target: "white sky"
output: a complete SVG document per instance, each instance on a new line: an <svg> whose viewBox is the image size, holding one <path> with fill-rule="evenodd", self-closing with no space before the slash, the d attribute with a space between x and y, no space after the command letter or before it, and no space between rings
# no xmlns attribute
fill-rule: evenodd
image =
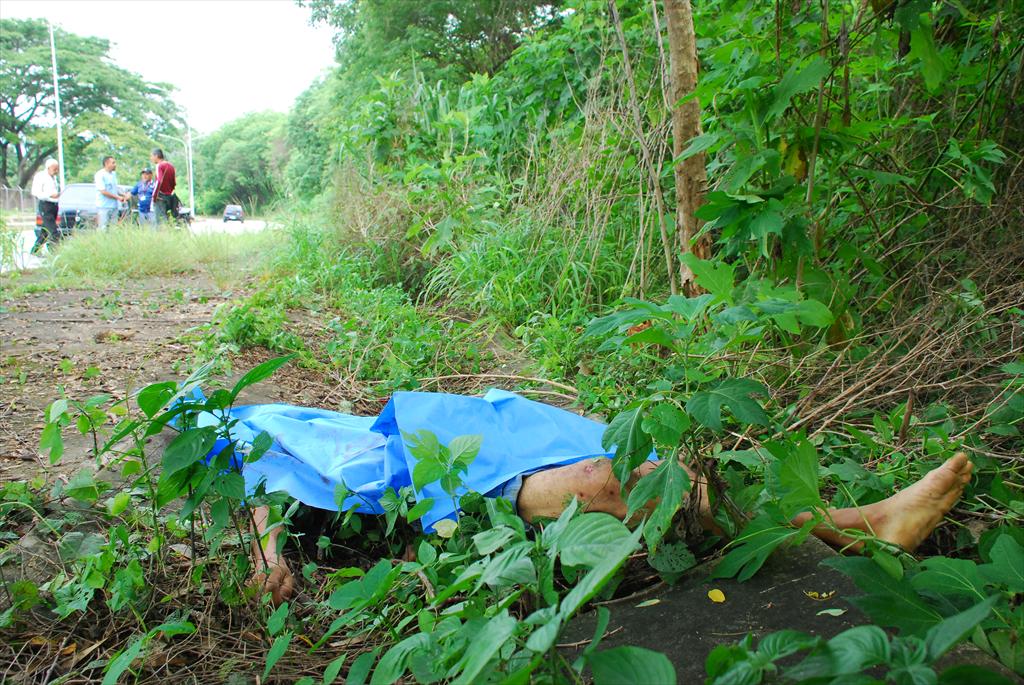
<svg viewBox="0 0 1024 685"><path fill-rule="evenodd" d="M309 10L297 6L292 0L0 0L0 18L47 18L68 32L107 39L112 43L111 57L118 65L142 75L147 81L168 83L176 87L175 100L187 111L195 132L206 133L247 112L269 110L288 112L296 97L326 68L334 64L333 29L309 26ZM157 35L171 59L155 60Z"/></svg>

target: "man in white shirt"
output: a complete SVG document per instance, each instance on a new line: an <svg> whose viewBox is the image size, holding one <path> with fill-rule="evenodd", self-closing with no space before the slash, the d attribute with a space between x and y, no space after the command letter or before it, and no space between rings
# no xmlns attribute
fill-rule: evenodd
<svg viewBox="0 0 1024 685"><path fill-rule="evenodd" d="M31 250L32 254L36 254L45 243L56 243L61 237L57 224L59 189L57 180L58 166L57 160L51 158L46 160L44 168L35 174L32 185L32 194L37 200L37 212L42 221L36 228L36 240Z"/></svg>
<svg viewBox="0 0 1024 685"><path fill-rule="evenodd" d="M112 219L117 220L119 213L120 202L127 201L130 196L126 194L120 193L116 175L117 162L113 156L106 156L103 160L103 167L94 176L94 182L97 193L96 201L98 228L103 232Z"/></svg>

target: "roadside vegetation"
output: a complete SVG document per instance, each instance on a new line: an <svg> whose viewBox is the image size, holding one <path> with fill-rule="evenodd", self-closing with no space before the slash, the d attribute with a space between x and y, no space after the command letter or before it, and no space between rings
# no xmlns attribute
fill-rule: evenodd
<svg viewBox="0 0 1024 685"><path fill-rule="evenodd" d="M1012 672L1024 674L1024 434L1024 261L1021 92L1024 17L1018 8L980 3L779 3L768 9L725 0L700 4L694 15L701 131L673 147L673 46L665 17L679 2L592 2L474 2L490 21L478 27L457 1L423 7L310 1L311 14L344 34L337 67L297 100L285 126L287 150L279 192L282 233L240 244L215 240L177 246L113 234L121 256L152 249L153 261L111 258L104 244L75 238L52 263L104 278L131 267L176 274L177 264L256 264L249 294L225 306L192 339L191 374L123 397L61 397L48 409L41 448L58 463L66 430L94 436L95 464L65 483L13 482L0 489L5 545L29 532L57 551L59 573L10 584L0 622L12 662L27 673L117 681L122 677L324 682L675 682L665 655L637 647L599 648L609 610L601 606L594 640L572 657L559 648L567 624L594 599L629 595L647 575L672 584L704 560L719 559L715 577L746 579L779 547L803 542L811 530L787 525L794 513L836 506L864 505L886 498L960 450L972 458L976 476L945 523L915 557L865 534L864 554L833 560L864 594L850 600L873 621L828 640L791 631L718 646L705 663L709 683L879 682L924 683L1012 682L980 667L936 665L957 643L970 642ZM337 385L327 408L372 414L394 389L476 390L497 384L607 418L616 474L626 475L655 448L666 460L627 493L631 513L657 502L638 527L571 505L560 519L532 532L502 503L465 493L455 524L426 536L415 522L425 509L412 492L388 492L379 518L341 511L314 522L281 495L245 492L234 453L253 459L270 447L270 435L243 446L230 443L227 420L200 428L195 415L229 408L245 386L268 381L287 363L313 369ZM249 511L264 502L296 532L288 547L304 591L276 608L247 588ZM419 441L417 487L439 479L453 498L476 449L470 436L456 444ZM694 159L708 173L690 240L681 240L677 165ZM719 536L700 533L686 476L675 456L709 480ZM230 384L221 376L246 349L268 359ZM88 629L110 626L104 643Z"/></svg>

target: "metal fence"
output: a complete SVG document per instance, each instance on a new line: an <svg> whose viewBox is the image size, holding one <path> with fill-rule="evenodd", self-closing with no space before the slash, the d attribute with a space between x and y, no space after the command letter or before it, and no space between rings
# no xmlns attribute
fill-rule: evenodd
<svg viewBox="0 0 1024 685"><path fill-rule="evenodd" d="M0 187L0 210L21 213L31 213L35 211L35 201L29 190L14 188Z"/></svg>

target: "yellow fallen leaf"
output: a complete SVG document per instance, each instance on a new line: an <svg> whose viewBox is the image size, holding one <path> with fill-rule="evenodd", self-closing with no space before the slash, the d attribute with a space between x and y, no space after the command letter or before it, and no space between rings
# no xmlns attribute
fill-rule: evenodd
<svg viewBox="0 0 1024 685"><path fill-rule="evenodd" d="M708 593L708 597L712 602L717 603L721 603L725 602L726 598L724 592L717 588L709 591Z"/></svg>
<svg viewBox="0 0 1024 685"><path fill-rule="evenodd" d="M829 599L834 596L835 592L834 590L832 591L822 592L820 593L816 591L804 591L804 594L808 597L817 601L824 601Z"/></svg>

